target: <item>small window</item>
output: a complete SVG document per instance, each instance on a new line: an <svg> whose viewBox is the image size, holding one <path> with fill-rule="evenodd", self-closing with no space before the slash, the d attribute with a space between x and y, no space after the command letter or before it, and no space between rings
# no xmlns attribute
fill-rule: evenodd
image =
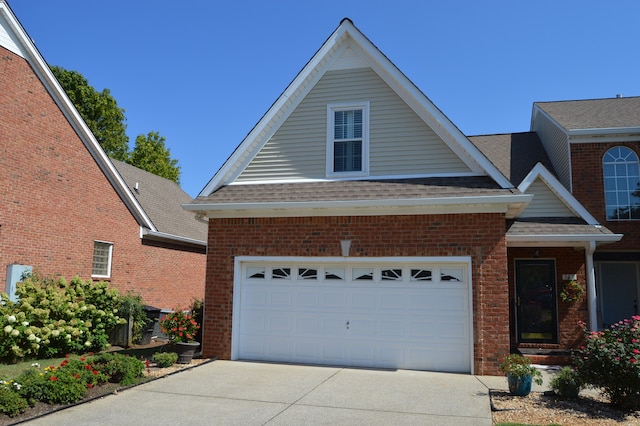
<svg viewBox="0 0 640 426"><path fill-rule="evenodd" d="M402 269L398 269L384 268L381 271L381 280L386 281L402 281Z"/></svg>
<svg viewBox="0 0 640 426"><path fill-rule="evenodd" d="M352 273L352 279L355 281L372 281L373 279L373 268L353 268Z"/></svg>
<svg viewBox="0 0 640 426"><path fill-rule="evenodd" d="M264 267L248 267L247 270L247 278L254 279L264 279L266 275L265 276L266 268Z"/></svg>
<svg viewBox="0 0 640 426"><path fill-rule="evenodd" d="M347 176L358 175L363 176L368 174L368 116L369 106L368 103L328 105L327 152L327 175Z"/></svg>
<svg viewBox="0 0 640 426"><path fill-rule="evenodd" d="M432 281L432 271L428 269L411 269L411 281Z"/></svg>
<svg viewBox="0 0 640 426"><path fill-rule="evenodd" d="M272 271L272 279L290 279L291 273L291 269L289 268L274 268Z"/></svg>
<svg viewBox="0 0 640 426"><path fill-rule="evenodd" d="M606 212L607 220L621 220L640 219L640 179L639 160L637 154L627 147L619 146L611 149L606 152L603 158L603 169Z"/></svg>
<svg viewBox="0 0 640 426"><path fill-rule="evenodd" d="M463 270L458 268L453 269L444 269L444 268L440 270L440 282L463 282Z"/></svg>
<svg viewBox="0 0 640 426"><path fill-rule="evenodd" d="M325 280L344 280L345 278L345 272L344 268L326 268L325 271Z"/></svg>
<svg viewBox="0 0 640 426"><path fill-rule="evenodd" d="M317 280L318 274L317 269L307 268L298 268L298 279L301 280Z"/></svg>
<svg viewBox="0 0 640 426"><path fill-rule="evenodd" d="M113 244L99 241L94 241L93 259L92 266L92 277L110 278L111 266L112 260Z"/></svg>

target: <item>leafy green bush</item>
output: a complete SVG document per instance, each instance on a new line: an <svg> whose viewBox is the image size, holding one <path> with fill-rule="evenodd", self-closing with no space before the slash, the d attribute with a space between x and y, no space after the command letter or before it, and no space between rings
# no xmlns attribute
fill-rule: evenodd
<svg viewBox="0 0 640 426"><path fill-rule="evenodd" d="M92 358L92 364L96 370L108 377L108 381L112 383L118 383L122 385L128 385L136 383L137 379L144 376L145 362L132 357L115 353L103 353Z"/></svg>
<svg viewBox="0 0 640 426"><path fill-rule="evenodd" d="M0 414L4 414L10 417L13 417L24 412L28 407L28 403L18 392L20 385L16 382L12 380L8 381L4 380L0 380Z"/></svg>
<svg viewBox="0 0 640 426"><path fill-rule="evenodd" d="M178 358L178 354L173 352L157 352L153 354L152 359L156 363L158 367L162 368L166 368L172 365L177 362Z"/></svg>
<svg viewBox="0 0 640 426"><path fill-rule="evenodd" d="M623 408L640 409L640 316L633 317L620 322L603 331L595 332L589 332L583 323L582 327L586 341L585 345L573 355L573 361L580 379L586 386L599 388L609 398L612 405Z"/></svg>
<svg viewBox="0 0 640 426"><path fill-rule="evenodd" d="M576 370L570 367L565 366L556 374L552 378L550 382L550 388L558 395L562 398L576 398L578 395L580 390L583 386L580 376Z"/></svg>
<svg viewBox="0 0 640 426"><path fill-rule="evenodd" d="M140 295L129 292L125 295L120 295L118 302L118 315L127 320L131 317L132 324L133 342L138 342L142 339L142 335L149 321L149 319L145 310L143 301Z"/></svg>
<svg viewBox="0 0 640 426"><path fill-rule="evenodd" d="M79 401L86 396L88 386L79 374L75 374L65 367L48 367L42 372L34 368L24 371L15 381L21 384L20 394L29 401L29 405L34 405L36 401L52 404L69 404Z"/></svg>
<svg viewBox="0 0 640 426"><path fill-rule="evenodd" d="M90 280L84 281L77 277L73 278L68 284L64 278L52 279L33 275L17 285L16 293L20 300L15 303L11 302L5 292L0 295L0 360L7 362L15 362L23 358L36 357L53 357L60 354L102 350L108 347L108 334L115 326L126 321L117 316L118 292L108 288L108 284L104 282L94 283Z"/></svg>

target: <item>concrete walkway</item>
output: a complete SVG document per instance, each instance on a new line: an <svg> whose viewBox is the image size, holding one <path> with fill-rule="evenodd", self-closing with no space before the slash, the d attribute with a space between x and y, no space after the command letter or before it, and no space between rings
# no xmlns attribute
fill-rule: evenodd
<svg viewBox="0 0 640 426"><path fill-rule="evenodd" d="M173 425L178 424L207 425L385 425L393 424L414 425L492 425L489 397L489 389L506 387L506 378L401 370L381 370L227 361L215 361L85 404L74 407L28 422L31 425Z"/></svg>

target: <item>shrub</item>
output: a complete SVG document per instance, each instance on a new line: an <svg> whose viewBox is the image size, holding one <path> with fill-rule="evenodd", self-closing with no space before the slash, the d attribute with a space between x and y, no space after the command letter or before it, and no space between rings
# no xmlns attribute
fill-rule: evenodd
<svg viewBox="0 0 640 426"><path fill-rule="evenodd" d="M105 375L110 383L118 383L122 385L128 385L136 383L136 379L144 376L145 363L135 358L115 353L103 353L92 358L92 364L96 370Z"/></svg>
<svg viewBox="0 0 640 426"><path fill-rule="evenodd" d="M640 315L620 322L603 331L590 333L582 323L586 341L585 345L574 354L573 361L580 378L585 385L598 388L609 398L612 405L619 407L636 409L640 408Z"/></svg>
<svg viewBox="0 0 640 426"><path fill-rule="evenodd" d="M132 320L132 338L133 342L139 342L142 338L143 331L149 322L149 319L144 308L144 304L140 295L129 292L125 295L120 295L118 302L118 315L127 320Z"/></svg>
<svg viewBox="0 0 640 426"><path fill-rule="evenodd" d="M204 301L198 298L194 298L191 305L190 309L194 320L199 324L203 324L204 305ZM202 329L198 328L195 333L194 340L202 344Z"/></svg>
<svg viewBox="0 0 640 426"><path fill-rule="evenodd" d="M166 368L172 365L177 362L178 358L178 354L173 352L157 352L153 354L152 359L156 363L158 367L162 368Z"/></svg>
<svg viewBox="0 0 640 426"><path fill-rule="evenodd" d="M565 366L551 379L550 384L551 389L558 395L563 398L576 398L582 386L582 381L579 375L575 369Z"/></svg>
<svg viewBox="0 0 640 426"><path fill-rule="evenodd" d="M17 285L16 293L20 300L15 303L11 302L6 294L2 294L0 302L0 360L11 362L30 357L53 357L60 354L102 350L108 347L108 333L118 324L125 321L117 315L118 292L108 288L108 284L103 282L94 283L90 280L84 281L76 277L68 283L64 278L52 279L33 275Z"/></svg>
<svg viewBox="0 0 640 426"><path fill-rule="evenodd" d="M13 417L24 412L28 407L28 403L18 392L21 386L16 382L12 380L8 381L4 380L0 380L0 414L4 414L10 417Z"/></svg>

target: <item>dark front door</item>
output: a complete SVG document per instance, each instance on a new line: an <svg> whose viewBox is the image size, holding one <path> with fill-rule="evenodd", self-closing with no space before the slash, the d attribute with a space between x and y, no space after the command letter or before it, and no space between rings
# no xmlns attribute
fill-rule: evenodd
<svg viewBox="0 0 640 426"><path fill-rule="evenodd" d="M556 283L555 278L555 262L551 260L516 260L515 283L516 288L517 342L534 342L557 343Z"/></svg>

